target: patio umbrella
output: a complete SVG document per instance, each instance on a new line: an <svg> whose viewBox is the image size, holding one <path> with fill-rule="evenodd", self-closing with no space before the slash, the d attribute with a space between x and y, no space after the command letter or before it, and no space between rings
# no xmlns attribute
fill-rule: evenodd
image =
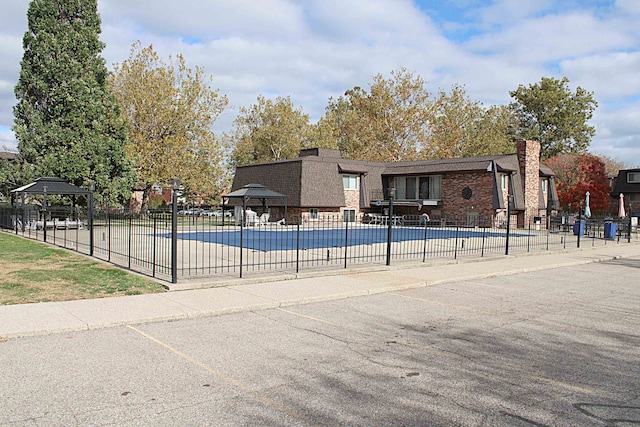
<svg viewBox="0 0 640 427"><path fill-rule="evenodd" d="M620 193L619 209L618 214L619 217L622 218L626 217L626 215L624 205L624 197L623 193Z"/></svg>
<svg viewBox="0 0 640 427"><path fill-rule="evenodd" d="M586 193L585 204L584 215L586 218L590 218L591 217L591 213L589 205L589 202L590 192L587 191Z"/></svg>

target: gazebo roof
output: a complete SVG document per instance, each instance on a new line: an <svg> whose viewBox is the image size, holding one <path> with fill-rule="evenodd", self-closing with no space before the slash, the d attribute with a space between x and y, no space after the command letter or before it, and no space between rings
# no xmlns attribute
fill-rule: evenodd
<svg viewBox="0 0 640 427"><path fill-rule="evenodd" d="M286 199L286 195L276 192L267 188L263 185L259 184L248 184L240 189L227 194L222 197L227 198L235 198L248 200L249 199L275 199L277 198Z"/></svg>
<svg viewBox="0 0 640 427"><path fill-rule="evenodd" d="M71 184L60 178L54 177L41 177L34 182L18 188L11 191L11 193L38 194L44 194L46 189L46 194L51 195L87 195L91 192Z"/></svg>

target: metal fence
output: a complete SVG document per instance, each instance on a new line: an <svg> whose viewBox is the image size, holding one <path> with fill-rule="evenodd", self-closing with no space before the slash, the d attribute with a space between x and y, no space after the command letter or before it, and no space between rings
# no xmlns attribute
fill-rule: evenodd
<svg viewBox="0 0 640 427"><path fill-rule="evenodd" d="M87 211L79 208L48 208L45 214L35 206L22 208L0 207L0 226L16 234L86 254L141 273L167 281L216 276L243 277L247 274L271 271L288 272L327 268L344 268L361 264L388 265L395 262L505 255L517 253L629 242L638 235L631 219L594 218L586 219L563 216L546 218L542 221L532 221L517 229L515 217L510 228L496 226L492 219L476 218L471 226L466 218L441 218L436 221L426 221L421 217L398 217L372 223L344 222L342 216L325 216L316 221L295 217L284 223L255 221L250 224L219 216L177 215L178 210L171 212L132 213L119 210L96 210L93 214L93 227L89 227Z"/></svg>

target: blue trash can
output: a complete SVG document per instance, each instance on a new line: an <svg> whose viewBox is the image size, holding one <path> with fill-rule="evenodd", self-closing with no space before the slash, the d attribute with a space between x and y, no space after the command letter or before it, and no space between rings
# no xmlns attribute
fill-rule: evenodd
<svg viewBox="0 0 640 427"><path fill-rule="evenodd" d="M617 224L614 222L605 222L604 225L604 235L605 239L615 239L617 230Z"/></svg>
<svg viewBox="0 0 640 427"><path fill-rule="evenodd" d="M585 231L585 225L586 221L585 220L575 221L573 228L573 234L583 236Z"/></svg>

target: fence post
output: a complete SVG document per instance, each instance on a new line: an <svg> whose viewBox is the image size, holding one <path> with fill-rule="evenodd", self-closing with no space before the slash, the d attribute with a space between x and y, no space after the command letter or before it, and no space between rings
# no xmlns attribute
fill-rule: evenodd
<svg viewBox="0 0 640 427"><path fill-rule="evenodd" d="M577 248L580 248L580 243L582 231L582 215L581 217L583 202L581 199L579 202L578 218L577 237ZM586 229L586 223L585 225L585 231Z"/></svg>
<svg viewBox="0 0 640 427"><path fill-rule="evenodd" d="M14 209L15 227L15 234L18 235L18 226L19 228L18 221L18 216L17 199L17 195L16 193L14 197L13 195L13 201L14 201L13 205ZM24 222L24 206L22 206L23 210L22 218L21 222Z"/></svg>
<svg viewBox="0 0 640 427"><path fill-rule="evenodd" d="M156 252L157 224L157 218L154 214L153 219L153 229L152 250L152 277L155 277L156 271Z"/></svg>
<svg viewBox="0 0 640 427"><path fill-rule="evenodd" d="M47 233L46 214L46 210L47 198L46 200L47 192L47 186L43 186L43 241L46 242L47 240Z"/></svg>
<svg viewBox="0 0 640 427"><path fill-rule="evenodd" d="M348 225L349 221L348 214L345 223L345 241L344 260L344 267L346 270L347 266L348 248Z"/></svg>
<svg viewBox="0 0 640 427"><path fill-rule="evenodd" d="M90 186L90 190L88 204L89 204L88 211L89 235L89 255L92 256L94 255L94 223L93 225L94 220L93 215L94 217L94 197L95 183L91 181ZM77 215L76 216L76 221L79 221ZM66 241L66 235L65 238ZM77 248L77 242L76 245Z"/></svg>
<svg viewBox="0 0 640 427"><path fill-rule="evenodd" d="M546 237L546 249L548 252L549 248L549 228L547 224Z"/></svg>
<svg viewBox="0 0 640 427"><path fill-rule="evenodd" d="M529 254L530 250L530 246L531 230L531 219L530 217L528 223L527 247L527 251Z"/></svg>
<svg viewBox="0 0 640 427"><path fill-rule="evenodd" d="M481 252L481 257L484 257L485 242L486 230L487 226L485 221L483 225L482 243Z"/></svg>
<svg viewBox="0 0 640 427"><path fill-rule="evenodd" d="M513 199L513 195L508 195L507 202L507 228L506 232L505 251L505 256L509 255L509 241L510 233L511 211L511 203Z"/></svg>
<svg viewBox="0 0 640 427"><path fill-rule="evenodd" d="M423 243L424 241L423 252L423 262L427 261L426 260L426 255L427 237L427 225L428 221L429 220L425 219L424 224L424 236Z"/></svg>
<svg viewBox="0 0 640 427"><path fill-rule="evenodd" d="M246 208L244 204L243 207L243 211L241 219L240 224L239 251L240 249L239 260L240 263L239 268L239 277L242 278L243 276L243 245L244 223L246 219Z"/></svg>
<svg viewBox="0 0 640 427"><path fill-rule="evenodd" d="M454 259L457 259L457 255L458 247L457 245L458 241L459 225L456 225L456 230L454 248Z"/></svg>
<svg viewBox="0 0 640 427"><path fill-rule="evenodd" d="M297 221L297 226L296 231L297 229L296 238L296 273L300 272L299 271L299 260L300 232L300 223L301 221L299 217Z"/></svg>
<svg viewBox="0 0 640 427"><path fill-rule="evenodd" d="M106 209L107 229L108 239L107 243L108 261L109 263L111 260L111 219L109 205L109 201L107 201Z"/></svg>
<svg viewBox="0 0 640 427"><path fill-rule="evenodd" d="M389 188L389 201L388 224L387 241L387 245L386 264L388 267L391 263L391 250L392 244L391 246L392 239L393 207L393 203L395 188Z"/></svg>
<svg viewBox="0 0 640 427"><path fill-rule="evenodd" d="M171 265L172 283L177 283L177 222L178 218L177 211L177 202L178 196L177 192L179 188L180 179L176 178L172 178L172 222L171 245Z"/></svg>
<svg viewBox="0 0 640 427"><path fill-rule="evenodd" d="M631 243L632 221L632 214L631 210L632 210L631 206L631 202L630 201L629 215L629 219L628 236L628 243Z"/></svg>
<svg viewBox="0 0 640 427"><path fill-rule="evenodd" d="M131 269L131 265L132 239L132 231L133 216L131 212L129 212L129 220L128 241L128 257L127 255L128 261L128 268Z"/></svg>

